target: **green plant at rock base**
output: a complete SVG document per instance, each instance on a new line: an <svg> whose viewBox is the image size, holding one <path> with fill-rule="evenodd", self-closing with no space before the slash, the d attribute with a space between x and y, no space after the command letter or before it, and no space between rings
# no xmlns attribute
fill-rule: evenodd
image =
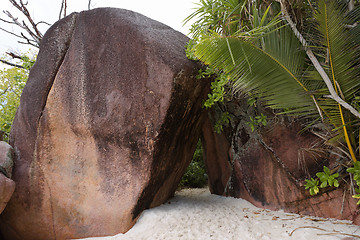
<svg viewBox="0 0 360 240"><path fill-rule="evenodd" d="M354 198L360 199L360 162L355 162L352 168L348 168L347 171L348 172L352 174L353 176L354 181L355 181L357 186L358 186L355 190L358 194L351 196ZM360 205L360 200L356 203L359 205Z"/></svg>
<svg viewBox="0 0 360 240"><path fill-rule="evenodd" d="M310 194L312 195L316 195L319 191L319 186L318 188L319 181L317 179L311 178L310 180L306 179L305 189L309 189Z"/></svg>
<svg viewBox="0 0 360 240"><path fill-rule="evenodd" d="M353 178L358 186L360 186L360 162L355 162L352 168L348 168L347 171L348 172L353 174Z"/></svg>
<svg viewBox="0 0 360 240"><path fill-rule="evenodd" d="M335 179L339 177L339 173L331 174L330 169L325 166L323 167L324 171L322 172L320 172L316 173L317 179L311 178L310 180L306 179L305 189L309 189L309 191L311 195L315 195L319 193L319 188L324 188L328 186L330 186L339 187L339 183L337 179ZM319 185L319 181L321 182L320 187Z"/></svg>
<svg viewBox="0 0 360 240"><path fill-rule="evenodd" d="M328 185L331 186L339 187L339 184L337 179L335 179L339 177L339 173L331 174L329 169L325 166L323 167L324 171L323 172L319 172L315 175L320 179L321 183L320 188L324 188L328 186Z"/></svg>

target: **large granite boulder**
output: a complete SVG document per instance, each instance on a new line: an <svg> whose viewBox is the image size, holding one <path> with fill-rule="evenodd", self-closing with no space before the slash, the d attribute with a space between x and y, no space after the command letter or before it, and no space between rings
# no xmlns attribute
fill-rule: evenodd
<svg viewBox="0 0 360 240"><path fill-rule="evenodd" d="M315 173L323 170L323 166L333 165L332 157L321 144L322 140L309 131L304 131L301 121L279 116L275 117L272 112L259 106L255 109L249 106L246 99L235 100L225 103L224 109L228 111L232 117L230 122L221 134L214 134L208 121L213 124L221 117L222 111L215 108L211 111L206 122L208 126L203 128L203 141L205 152L205 161L209 174L209 186L212 193L246 199L256 206L273 210L281 209L285 211L300 214L351 220L355 224L360 225L360 217L358 213L357 200L352 198L346 183L342 183L339 189L331 188L323 189L317 196L310 196L309 191L304 188L305 178L315 177ZM249 125L249 116L255 116L261 112L268 116L268 124L264 126L257 126L253 132Z"/></svg>
<svg viewBox="0 0 360 240"><path fill-rule="evenodd" d="M1 214L11 197L15 189L15 185L14 181L10 179L12 175L13 161L13 148L8 144L6 142L0 141L0 214Z"/></svg>
<svg viewBox="0 0 360 240"><path fill-rule="evenodd" d="M21 102L14 121L10 139L16 156L13 178L17 184L16 192L1 216L1 231L6 239L66 239L112 235L129 230L144 209L159 205L171 197L192 158L204 120L203 99L207 94L209 81L196 79L198 65L185 57L184 47L188 40L186 36L162 24L130 11L106 8L72 14L51 27L42 40L39 54L21 98Z"/></svg>

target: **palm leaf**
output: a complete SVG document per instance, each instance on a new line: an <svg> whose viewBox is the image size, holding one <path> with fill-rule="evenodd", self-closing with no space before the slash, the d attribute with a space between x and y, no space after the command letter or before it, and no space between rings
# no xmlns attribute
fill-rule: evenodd
<svg viewBox="0 0 360 240"><path fill-rule="evenodd" d="M344 13L343 9L336 5L335 1L319 0L318 10L315 16L318 23L318 30L322 38L322 44L327 51L328 59L328 75L332 80L334 88L338 95L342 97L344 101L351 102L360 86L360 80L356 77L357 73L356 70L351 66L355 56L353 46L349 41L350 37L349 31L345 28ZM348 129L347 125L351 122L350 116L346 116L347 114L338 103L336 108L332 103L320 103L323 104L323 109L328 109L327 113L332 123L337 127L342 126L344 137L353 160L357 161L352 146L350 137L348 135ZM328 99L323 102L333 102L333 100Z"/></svg>
<svg viewBox="0 0 360 240"><path fill-rule="evenodd" d="M195 12L190 15L184 20L184 25L188 22L193 19L197 19L193 25L196 26L192 29L190 31L195 39L203 35L209 35L209 32L215 32L217 33L226 32L230 34L238 29L240 20L244 7L248 0L200 0L200 4L199 2Z"/></svg>
<svg viewBox="0 0 360 240"><path fill-rule="evenodd" d="M358 79L354 79L354 70L351 66L351 62L353 61L354 57L353 45L349 41L349 32L345 27L344 14L335 3L334 1L319 0L319 9L315 17L319 23L318 30L322 36L324 49L328 49L329 61L329 77L333 80L335 89L339 92L341 91L344 96L346 101L353 96L354 92L360 87L360 82ZM335 84L336 81L339 84Z"/></svg>
<svg viewBox="0 0 360 240"><path fill-rule="evenodd" d="M215 36L202 40L195 48L195 55L205 63L221 69L228 75L235 90L244 92L249 91L255 92L263 98L269 106L275 109L286 109L293 114L310 114L316 112L316 108L314 104L309 91L303 83L301 79L301 71L305 63L305 59L303 51L301 51L300 45L296 38L288 28L285 27L279 30L282 34L274 32L268 35L263 39L265 50L251 42L243 40L239 38Z"/></svg>

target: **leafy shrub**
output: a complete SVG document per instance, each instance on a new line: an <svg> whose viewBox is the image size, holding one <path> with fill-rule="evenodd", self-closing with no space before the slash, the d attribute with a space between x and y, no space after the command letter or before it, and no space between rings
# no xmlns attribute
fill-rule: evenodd
<svg viewBox="0 0 360 240"><path fill-rule="evenodd" d="M320 172L316 173L317 179L311 178L310 180L306 179L305 189L309 189L309 191L311 195L315 195L319 193L319 188L325 188L329 186L339 187L339 183L337 179L339 177L339 173L331 174L330 169L325 166L323 167L324 171L322 172ZM321 183L320 186L318 186L319 184L319 179Z"/></svg>
<svg viewBox="0 0 360 240"><path fill-rule="evenodd" d="M199 141L191 163L190 164L186 170L186 171L179 185L180 187L199 188L204 187L207 183L208 178L206 173L205 166L202 155L203 151L201 144L201 142Z"/></svg>
<svg viewBox="0 0 360 240"><path fill-rule="evenodd" d="M348 172L352 174L353 174L353 178L355 181L357 186L358 186L355 190L357 194L356 194L351 197L358 199L360 199L360 163L358 160L356 163L355 161L352 168L348 168L347 171ZM360 205L360 200L356 203L359 205Z"/></svg>
<svg viewBox="0 0 360 240"><path fill-rule="evenodd" d="M29 53L31 57L25 56L27 55L22 55L20 60L15 64L21 67L5 67L0 70L0 133L4 133L4 141L8 141L9 134L16 111L20 102L20 96L27 80L30 69L35 62L35 58L34 54ZM5 55L2 59L9 60Z"/></svg>

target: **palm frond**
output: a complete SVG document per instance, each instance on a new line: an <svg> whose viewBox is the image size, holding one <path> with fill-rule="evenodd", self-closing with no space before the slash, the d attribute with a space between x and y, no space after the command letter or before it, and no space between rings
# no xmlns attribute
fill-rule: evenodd
<svg viewBox="0 0 360 240"><path fill-rule="evenodd" d="M344 13L344 9L340 9L333 1L319 0L319 8L315 17L319 23L318 28L319 33L322 35L324 49L326 49L329 57L328 61L329 63L329 75L333 82L334 87L340 94L340 90L346 99L343 100L347 101L353 97L354 91L360 87L360 81L354 77L355 72L351 65L354 58L354 51L353 46L349 40L349 31L345 28Z"/></svg>
<svg viewBox="0 0 360 240"><path fill-rule="evenodd" d="M228 35L238 30L240 25L240 21L245 5L249 0L200 0L200 3L197 4L198 6L195 11L184 20L184 25L191 20L197 19L196 20L190 32L194 39L204 35L209 35L209 31L220 33L226 33Z"/></svg>
<svg viewBox="0 0 360 240"><path fill-rule="evenodd" d="M316 112L316 108L314 104L309 91L303 83L300 74L305 62L305 58L299 42L289 29L283 27L282 34L275 32L264 37L265 46L266 51L251 42L232 37L222 37L218 36L205 39L198 44L195 48L195 55L207 64L214 66L224 71L230 77L233 87L237 91L252 91L262 96L269 106L275 109L285 109L294 114L307 114Z"/></svg>
<svg viewBox="0 0 360 240"><path fill-rule="evenodd" d="M318 26L318 30L323 40L322 44L327 51L328 60L328 75L332 80L335 91L344 101L351 102L360 87L360 80L356 77L357 72L352 63L355 58L353 44L349 40L351 36L345 26L344 16L346 10L334 1L319 0L318 10L316 11L315 17L319 24ZM347 123L351 122L351 116L348 116L342 107L337 103L338 107L331 106L331 103L327 103L322 106L330 105L329 110L327 113L331 119L329 120L337 127L342 126L343 130L343 135L353 160L356 161L356 158L352 146L348 131L352 127ZM324 102L330 102L333 100L327 99L329 100Z"/></svg>

